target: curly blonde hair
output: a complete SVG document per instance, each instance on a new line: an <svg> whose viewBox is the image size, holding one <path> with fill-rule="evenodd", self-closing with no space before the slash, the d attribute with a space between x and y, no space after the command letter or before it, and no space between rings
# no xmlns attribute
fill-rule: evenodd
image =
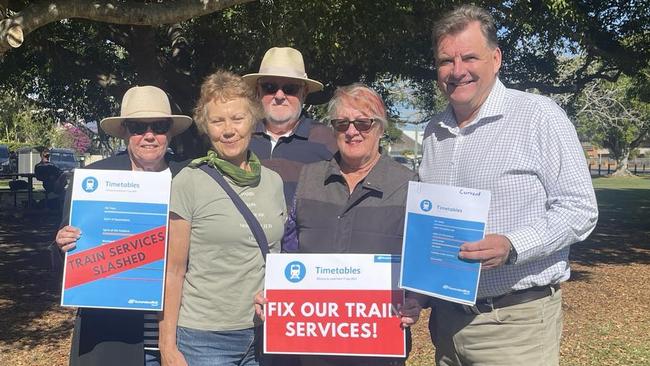
<svg viewBox="0 0 650 366"><path fill-rule="evenodd" d="M203 134L207 134L207 126L208 120L207 109L207 105L215 100L224 101L228 101L239 98L243 98L247 100L251 117L251 124L256 122L263 116L261 105L253 89L240 76L228 71L219 70L207 76L201 86L200 96L194 109L194 117L198 130Z"/></svg>

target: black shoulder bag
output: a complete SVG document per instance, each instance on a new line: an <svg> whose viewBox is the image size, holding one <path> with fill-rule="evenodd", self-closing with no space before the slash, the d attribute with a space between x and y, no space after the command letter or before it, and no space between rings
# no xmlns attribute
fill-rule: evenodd
<svg viewBox="0 0 650 366"><path fill-rule="evenodd" d="M259 222L237 193L232 189L225 179L216 168L212 168L205 164L200 167L200 168L216 181L228 195L237 208L243 216L252 232L262 253L264 260L266 260L266 256L269 252L269 248L267 239Z"/></svg>

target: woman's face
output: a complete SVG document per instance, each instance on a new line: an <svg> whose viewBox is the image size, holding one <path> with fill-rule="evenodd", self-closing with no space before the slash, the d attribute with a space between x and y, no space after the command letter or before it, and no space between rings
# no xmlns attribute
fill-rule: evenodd
<svg viewBox="0 0 650 366"><path fill-rule="evenodd" d="M250 110L249 102L243 98L238 98L227 101L214 100L207 104L206 108L207 112L207 123L206 130L212 146L214 150L218 153L220 157L241 168L245 168L248 146L251 139L253 124L252 116Z"/></svg>
<svg viewBox="0 0 650 366"><path fill-rule="evenodd" d="M380 121L376 120L371 124L369 129L365 131L361 131L351 122L343 132L335 128L338 147L343 161L347 165L351 167L359 167L377 158L379 154L379 143L380 139L383 135L384 131ZM362 123L371 119L371 115L369 112L360 110L350 103L343 103L338 109L331 120L358 121Z"/></svg>

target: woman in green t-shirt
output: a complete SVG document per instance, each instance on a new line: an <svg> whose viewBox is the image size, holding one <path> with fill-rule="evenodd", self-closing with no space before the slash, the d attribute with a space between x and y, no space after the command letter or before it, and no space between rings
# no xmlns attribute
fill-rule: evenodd
<svg viewBox="0 0 650 366"><path fill-rule="evenodd" d="M166 283L165 306L160 324L160 343L163 365L208 365L221 364L260 365L257 337L260 321L256 316L251 298L263 287L265 263L259 246L245 219L224 190L202 167L207 166L220 174L251 211L262 227L271 252L279 252L286 216L286 209L281 178L278 174L262 166L256 156L248 148L255 122L259 119L261 109L252 89L238 76L229 72L219 71L207 77L202 86L194 117L199 129L209 140L211 147L206 156L195 160L173 180L170 209L169 246Z"/></svg>

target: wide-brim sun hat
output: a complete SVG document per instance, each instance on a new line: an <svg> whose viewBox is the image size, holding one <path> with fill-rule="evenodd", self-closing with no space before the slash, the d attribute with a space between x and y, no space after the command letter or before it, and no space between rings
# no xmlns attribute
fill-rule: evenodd
<svg viewBox="0 0 650 366"><path fill-rule="evenodd" d="M323 84L318 81L308 78L305 68L302 54L296 49L289 47L273 47L266 52L260 65L259 72L244 75L243 78L251 87L255 88L259 79L263 77L281 77L299 80L305 82L307 89L307 94L318 91L323 90Z"/></svg>
<svg viewBox="0 0 650 366"><path fill-rule="evenodd" d="M165 92L161 89L154 86L137 86L129 89L124 95L122 101L120 115L119 117L109 117L101 120L100 125L102 129L105 133L114 137L123 138L128 138L128 133L122 125L123 120L134 119L140 120L143 122L159 120L163 118L167 118L172 120L172 124L168 133L170 137L180 134L188 128L192 123L192 119L188 116L171 114L171 108L169 100Z"/></svg>

